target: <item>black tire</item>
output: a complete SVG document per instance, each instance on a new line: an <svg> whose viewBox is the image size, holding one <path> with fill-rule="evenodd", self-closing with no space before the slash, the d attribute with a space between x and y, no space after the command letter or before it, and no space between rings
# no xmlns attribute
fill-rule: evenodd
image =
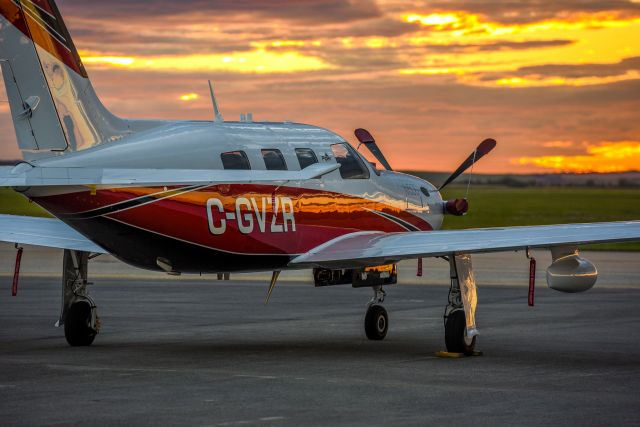
<svg viewBox="0 0 640 427"><path fill-rule="evenodd" d="M89 303L83 301L74 303L68 310L64 323L65 338L70 346L87 346L91 345L95 338L97 331L90 327L91 319L91 307Z"/></svg>
<svg viewBox="0 0 640 427"><path fill-rule="evenodd" d="M457 310L450 313L448 317L445 320L445 339L446 347L448 352L457 353L472 354L474 350L476 341L475 335L469 345L465 340L466 318L464 310Z"/></svg>
<svg viewBox="0 0 640 427"><path fill-rule="evenodd" d="M372 305L367 310L365 318L365 332L368 339L373 340L383 340L386 336L388 329L388 324L389 324L387 312L385 308L379 305Z"/></svg>

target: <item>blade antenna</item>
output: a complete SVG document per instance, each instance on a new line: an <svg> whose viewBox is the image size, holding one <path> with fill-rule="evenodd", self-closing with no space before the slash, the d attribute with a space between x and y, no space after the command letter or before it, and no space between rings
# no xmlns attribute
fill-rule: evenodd
<svg viewBox="0 0 640 427"><path fill-rule="evenodd" d="M275 287L278 278L280 274L280 270L274 270L272 276L268 290L268 291L264 304L268 304L272 293Z"/></svg>
<svg viewBox="0 0 640 427"><path fill-rule="evenodd" d="M214 122L223 122L224 120L218 108L218 105L215 96L213 87L210 80L208 80L208 84L209 86L211 99L214 111Z"/></svg>

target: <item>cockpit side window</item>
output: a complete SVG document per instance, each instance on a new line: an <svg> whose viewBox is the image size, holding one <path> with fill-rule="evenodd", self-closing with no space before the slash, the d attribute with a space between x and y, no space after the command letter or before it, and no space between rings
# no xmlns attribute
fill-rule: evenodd
<svg viewBox="0 0 640 427"><path fill-rule="evenodd" d="M301 170L313 164L318 163L317 158L315 154L312 149L306 148L296 148L295 151Z"/></svg>
<svg viewBox="0 0 640 427"><path fill-rule="evenodd" d="M337 162L341 165L339 169L341 177L344 179L368 179L370 175L368 168L363 163L359 156L354 153L352 148L345 144L335 144L331 145L332 152Z"/></svg>
<svg viewBox="0 0 640 427"><path fill-rule="evenodd" d="M251 169L251 167L247 156L244 151L232 151L232 152L221 153L221 158L224 169L235 170L247 170Z"/></svg>
<svg viewBox="0 0 640 427"><path fill-rule="evenodd" d="M280 150L276 149L262 149L261 151L265 164L266 170L287 170L287 166L284 158Z"/></svg>

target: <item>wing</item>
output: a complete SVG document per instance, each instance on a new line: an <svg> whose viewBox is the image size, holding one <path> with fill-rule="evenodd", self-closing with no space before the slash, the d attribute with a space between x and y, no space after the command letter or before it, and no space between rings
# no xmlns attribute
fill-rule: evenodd
<svg viewBox="0 0 640 427"><path fill-rule="evenodd" d="M0 241L22 244L34 245L66 249L70 249L98 253L108 253L104 249L94 243L58 219L43 218L9 215L0 215Z"/></svg>
<svg viewBox="0 0 640 427"><path fill-rule="evenodd" d="M456 253L468 253L497 252L529 248L640 240L640 221L628 221L626 222L614 222L495 228L442 231L385 233L377 232L358 232L339 237L293 259L289 266L302 268L309 267L344 268L379 265L391 263L406 259L441 256Z"/></svg>
<svg viewBox="0 0 640 427"><path fill-rule="evenodd" d="M139 185L143 186L185 184L199 184L232 182L237 183L284 181L292 181L316 179L339 168L340 164L315 164L299 171L253 170L207 170L185 169L127 169L56 167L33 167L25 162L15 167L0 167L0 186L13 187L37 186L82 185Z"/></svg>

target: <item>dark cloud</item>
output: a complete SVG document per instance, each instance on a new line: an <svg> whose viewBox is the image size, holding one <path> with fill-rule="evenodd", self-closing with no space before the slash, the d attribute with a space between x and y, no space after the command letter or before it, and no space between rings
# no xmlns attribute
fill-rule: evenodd
<svg viewBox="0 0 640 427"><path fill-rule="evenodd" d="M422 30L422 26L418 22L410 23L393 19L384 16L383 18L371 19L361 22L355 23L345 28L340 28L338 33L325 30L316 31L317 36L322 37L340 36L341 37L368 37L372 36L389 37L395 37Z"/></svg>
<svg viewBox="0 0 640 427"><path fill-rule="evenodd" d="M355 70L373 70L378 71L399 68L411 68L416 64L412 63L414 58L419 58L429 52L443 53L474 52L535 49L568 45L574 42L570 40L546 40L542 41L510 42L506 41L491 43L473 44L436 45L406 46L400 49L396 47L386 46L378 48L359 47L355 48L346 48L338 44L325 44L321 46L306 45L296 47L295 50L304 54L320 58L329 63L338 66L342 72L351 72ZM274 51L284 51L291 50L288 46L267 48Z"/></svg>
<svg viewBox="0 0 640 427"><path fill-rule="evenodd" d="M595 77L606 77L623 75L629 71L640 71L640 57L631 57L623 60L617 63L609 64L596 63L588 64L549 64L545 65L521 67L514 71L502 73L492 73L482 74L481 80L488 81L511 77L553 77L572 78Z"/></svg>
<svg viewBox="0 0 640 427"><path fill-rule="evenodd" d="M462 44L440 45L425 45L425 49L442 53L469 52L497 51L508 50L521 50L547 48L570 45L576 42L572 40L535 40L520 42L503 41L490 43L476 44Z"/></svg>
<svg viewBox="0 0 640 427"><path fill-rule="evenodd" d="M342 69L353 71L378 71L386 69L408 67L408 63L400 58L398 50L394 48L378 48L374 49L368 48L359 48L345 49L339 48L337 49L326 49L321 51L315 52L315 55L332 64L337 65Z"/></svg>
<svg viewBox="0 0 640 427"><path fill-rule="evenodd" d="M252 50L249 41L238 41L237 38L230 37L221 41L212 39L176 36L157 33L139 34L132 38L129 33L122 31L115 31L108 28L73 25L70 30L77 48L86 51L98 51L104 54L110 54L130 56L135 55L161 55L203 53L220 53Z"/></svg>
<svg viewBox="0 0 640 427"><path fill-rule="evenodd" d="M198 19L213 22L234 15L240 14L286 20L301 23L309 23L322 24L355 21L382 16L374 0L213 0L120 0L100 1L90 4L85 0L59 0L59 5L63 14L93 18L100 17L109 19L114 18L125 20L153 19L153 17L169 17L178 21L181 17L197 15Z"/></svg>
<svg viewBox="0 0 640 427"><path fill-rule="evenodd" d="M575 41L571 40L559 39L561 40L535 40L519 42L514 42L506 41L476 45L478 51L510 50L521 50L545 48L565 46L575 43Z"/></svg>
<svg viewBox="0 0 640 427"><path fill-rule="evenodd" d="M522 75L529 75L533 74L547 76L560 76L573 78L584 77L599 77L614 76L624 74L628 71L636 70L640 72L640 57L632 57L613 64L581 64L577 65L557 64L552 64L546 65L522 67L517 72Z"/></svg>
<svg viewBox="0 0 640 427"><path fill-rule="evenodd" d="M566 17L567 14L584 12L588 13L607 12L615 12L622 16L640 16L640 4L625 0L567 0L559 1L537 0L437 0L428 2L428 9L425 9L425 13L431 13L437 10L461 10L484 15L491 20L507 24L528 23L559 17Z"/></svg>

